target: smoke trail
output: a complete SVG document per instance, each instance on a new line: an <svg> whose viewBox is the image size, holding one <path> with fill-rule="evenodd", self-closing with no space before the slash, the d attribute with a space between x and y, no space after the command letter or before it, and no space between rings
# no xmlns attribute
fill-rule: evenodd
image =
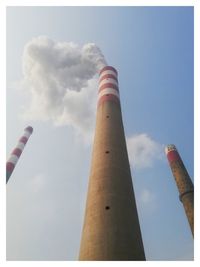
<svg viewBox="0 0 200 267"><path fill-rule="evenodd" d="M52 120L55 125L71 125L83 132L88 131L92 120L94 116L94 112L93 108L97 91L97 84L95 76L100 69L107 64L99 48L93 43L88 43L81 47L71 42L57 42L44 36L41 36L33 39L25 45L23 56L23 79L22 84L24 88L30 92L31 100L29 107L25 109L24 117L37 120Z"/></svg>

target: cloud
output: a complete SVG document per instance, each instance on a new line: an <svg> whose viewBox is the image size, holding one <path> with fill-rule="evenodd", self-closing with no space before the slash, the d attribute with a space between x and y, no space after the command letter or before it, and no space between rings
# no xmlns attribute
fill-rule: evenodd
<svg viewBox="0 0 200 267"><path fill-rule="evenodd" d="M143 191L142 191L140 196L140 200L143 204L147 204L152 202L155 201L155 195L147 189L143 189Z"/></svg>
<svg viewBox="0 0 200 267"><path fill-rule="evenodd" d="M155 212L158 206L157 197L156 199L156 194L150 190L146 188L143 188L141 192L138 195L138 202L137 202L139 209L143 215Z"/></svg>
<svg viewBox="0 0 200 267"><path fill-rule="evenodd" d="M30 189L32 192L37 193L42 190L43 190L44 187L46 183L46 176L44 174L40 173L36 175L29 181Z"/></svg>
<svg viewBox="0 0 200 267"><path fill-rule="evenodd" d="M99 48L93 43L88 43L81 47L71 42L57 42L44 36L40 36L29 41L25 46L23 56L23 79L21 83L23 89L29 93L30 97L30 104L23 109L23 117L27 119L40 120L51 120L56 126L67 125L71 126L75 129L84 134L90 132L92 123L94 119L94 105L97 93L97 80L96 75L101 68L107 64Z"/></svg>
<svg viewBox="0 0 200 267"><path fill-rule="evenodd" d="M152 167L156 160L160 160L162 158L163 150L163 146L144 133L141 134L135 135L134 135L128 138L127 139L127 146L129 157L130 164L135 168L141 169L146 168Z"/></svg>

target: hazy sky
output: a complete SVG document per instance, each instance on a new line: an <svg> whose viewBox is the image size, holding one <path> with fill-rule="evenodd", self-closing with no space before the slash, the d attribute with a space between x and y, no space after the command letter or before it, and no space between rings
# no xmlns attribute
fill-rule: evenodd
<svg viewBox="0 0 200 267"><path fill-rule="evenodd" d="M72 91L69 99L61 103L67 105L65 117L60 126L55 126L60 114L60 101L55 109L55 101L59 91L63 89L70 76L63 76L52 67L57 61L55 50L47 50L51 43L59 47L66 43L73 42L81 47L88 43L95 43L101 50L107 62L118 70L120 93L124 126L127 139L134 187L144 245L147 260L193 260L193 241L188 222L178 196L178 192L164 153L164 145L171 143L176 145L188 171L192 179L194 174L193 165L193 134L193 12L192 7L74 7L8 7L7 12L7 157L12 151L27 125L33 125L34 131L7 185L7 260L76 260L78 256L87 190L92 147L92 137L95 126L95 98L97 81L95 76L80 92ZM29 68L31 63L23 54L24 46L35 44L41 49L41 39L37 36L44 36L45 47L33 56L40 61L45 70L49 69L47 76L41 77L35 69L30 69L34 75L34 81L38 81L38 87L33 89L31 83L24 83L25 79L22 70L22 64L26 63ZM49 80L52 76L58 86L49 91ZM84 113L88 119L83 121ZM33 99L33 93L38 96ZM60 57L63 55L61 48ZM22 83L26 86L23 90ZM92 97L88 98L90 92Z"/></svg>

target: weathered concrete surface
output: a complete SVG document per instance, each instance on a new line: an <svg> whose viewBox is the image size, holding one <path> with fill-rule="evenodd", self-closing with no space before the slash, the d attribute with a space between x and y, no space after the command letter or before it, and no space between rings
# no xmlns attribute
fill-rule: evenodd
<svg viewBox="0 0 200 267"><path fill-rule="evenodd" d="M171 163L171 167L173 175L175 179L180 195L180 199L183 204L188 221L193 235L194 235L194 187L189 175L182 161L183 160L179 161L178 161Z"/></svg>
<svg viewBox="0 0 200 267"><path fill-rule="evenodd" d="M173 145L168 145L166 148L166 152L167 156L173 175L175 179L176 184L179 191L179 196L180 200L183 204L188 221L193 235L194 237L194 187L190 177L179 154L175 146Z"/></svg>
<svg viewBox="0 0 200 267"><path fill-rule="evenodd" d="M122 260L145 260L145 257L138 217L133 188L127 152L121 113L120 104L112 101L105 101L98 107L96 125L96 131L95 135L88 192L85 216L80 251L79 260L111 260L115 261Z"/></svg>

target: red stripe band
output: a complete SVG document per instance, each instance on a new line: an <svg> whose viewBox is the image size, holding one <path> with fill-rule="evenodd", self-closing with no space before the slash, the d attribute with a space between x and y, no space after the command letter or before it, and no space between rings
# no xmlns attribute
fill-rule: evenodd
<svg viewBox="0 0 200 267"><path fill-rule="evenodd" d="M101 70L99 74L99 75L103 74L101 73L107 70L111 70L115 72L117 75L117 73L116 69L110 66L106 66L102 69Z"/></svg>
<svg viewBox="0 0 200 267"><path fill-rule="evenodd" d="M6 170L10 172L12 172L15 166L12 162L7 162L6 165Z"/></svg>
<svg viewBox="0 0 200 267"><path fill-rule="evenodd" d="M23 136L22 136L19 141L20 142L24 143L25 145L27 143L28 139L27 137Z"/></svg>
<svg viewBox="0 0 200 267"><path fill-rule="evenodd" d="M100 78L99 83L103 80L106 79L110 78L116 80L118 83L118 81L117 77L112 74L106 74L104 75Z"/></svg>
<svg viewBox="0 0 200 267"><path fill-rule="evenodd" d="M18 156L19 158L22 152L22 150L18 148L15 148L12 152L11 154L14 155Z"/></svg>
<svg viewBox="0 0 200 267"><path fill-rule="evenodd" d="M107 95L103 95L99 100L98 103L98 107L103 103L107 101L111 101L116 103L119 104L120 102L119 98L116 96L112 94L105 94Z"/></svg>
<svg viewBox="0 0 200 267"><path fill-rule="evenodd" d="M99 92L104 89L109 88L115 89L115 90L119 91L118 88L118 86L114 84L110 83L105 83L107 84L103 84L99 89Z"/></svg>
<svg viewBox="0 0 200 267"><path fill-rule="evenodd" d="M173 150L171 151L169 151L167 155L168 160L170 163L174 161L180 161L181 159L177 151Z"/></svg>

